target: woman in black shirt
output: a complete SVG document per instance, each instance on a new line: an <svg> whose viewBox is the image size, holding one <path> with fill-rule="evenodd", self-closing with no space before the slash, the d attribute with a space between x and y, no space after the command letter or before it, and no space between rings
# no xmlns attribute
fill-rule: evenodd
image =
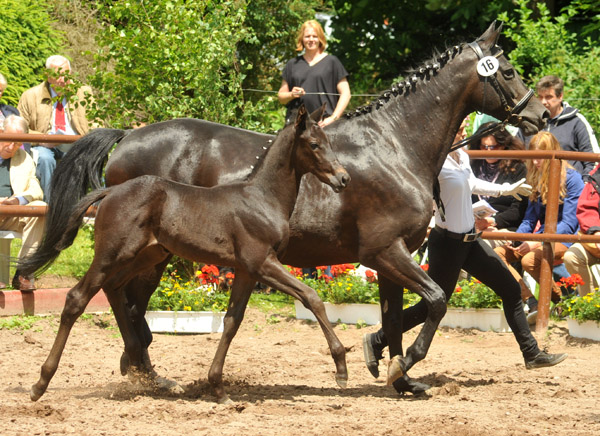
<svg viewBox="0 0 600 436"><path fill-rule="evenodd" d="M340 118L348 104L351 96L350 89L347 79L347 72L338 58L325 52L326 44L326 38L321 26L316 20L309 20L302 25L298 34L296 50L305 52L287 62L282 74L283 80L278 94L279 102L287 106L286 123L290 120L296 109L303 103L310 113L327 103L324 119L320 123L322 128Z"/></svg>

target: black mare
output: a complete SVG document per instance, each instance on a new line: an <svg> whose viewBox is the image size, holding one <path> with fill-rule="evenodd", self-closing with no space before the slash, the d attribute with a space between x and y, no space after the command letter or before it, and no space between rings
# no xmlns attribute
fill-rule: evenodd
<svg viewBox="0 0 600 436"><path fill-rule="evenodd" d="M235 267L236 276L224 321L224 330L209 372L209 381L220 403L230 401L224 389L222 375L227 350L241 323L250 294L257 280L283 291L313 308L326 337L337 369L336 380L340 386L345 386L347 381L345 350L327 319L323 303L313 290L290 274L278 259L285 250L289 234L289 220L295 205L302 176L309 172L338 192L350 181L349 175L336 159L324 132L318 125L326 106L314 113L315 120L311 119L301 105L295 123L285 128L246 181L220 185L208 188L179 183L152 175L141 176L118 185L93 191L77 205L70 218L61 242L62 248L71 245L89 206L100 201L95 223L95 253L91 266L79 283L68 292L56 339L48 357L42 367L40 379L31 389L31 399L36 400L43 395L58 366L70 330L93 296L102 288L106 294L115 313L132 369L141 368L143 344L139 341L126 309L123 285L141 274L151 271L174 254L191 260Z"/></svg>
<svg viewBox="0 0 600 436"><path fill-rule="evenodd" d="M282 260L286 265L305 266L358 262L378 271L383 324L393 362L388 377L398 391L418 391L405 373L418 361L425 357L436 329L446 310L444 293L413 260L411 255L423 242L432 211L432 192L439 172L461 122L469 113L477 110L520 126L525 134L532 134L544 125L548 112L525 85L496 42L502 28L494 23L475 42L450 48L412 73L408 80L394 85L369 106L359 109L326 128L334 150L354 181L341 195L336 196L313 177L307 176L301 185L297 205L292 216L289 244ZM52 186L53 198L47 218L47 235L38 252L20 268L29 274L52 262L58 254L54 245L74 204L91 184L98 187L104 160L115 141L119 143L106 165L106 183L114 185L144 174L153 174L201 186L210 186L245 177L272 140L272 136L199 120L177 119L130 131L104 129L94 131L78 141L56 170ZM402 357L402 309L403 287L419 294L427 302L429 314L417 338ZM162 269L158 268L152 277L141 277L126 284L128 299L140 338L145 330L144 314L147 299L159 281ZM476 65L483 56L494 56L499 62L499 70L488 78L478 75ZM147 353L143 359L150 366Z"/></svg>

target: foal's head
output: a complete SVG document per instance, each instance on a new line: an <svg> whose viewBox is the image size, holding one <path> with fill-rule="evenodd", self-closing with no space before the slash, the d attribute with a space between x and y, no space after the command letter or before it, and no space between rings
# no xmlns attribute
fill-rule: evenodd
<svg viewBox="0 0 600 436"><path fill-rule="evenodd" d="M338 161L332 149L328 138L317 122L322 118L326 106L324 105L309 116L303 104L299 109L294 126L295 131L294 158L296 161L295 166L303 174L309 172L314 174L320 181L329 185L337 193L346 186L350 180L350 176Z"/></svg>

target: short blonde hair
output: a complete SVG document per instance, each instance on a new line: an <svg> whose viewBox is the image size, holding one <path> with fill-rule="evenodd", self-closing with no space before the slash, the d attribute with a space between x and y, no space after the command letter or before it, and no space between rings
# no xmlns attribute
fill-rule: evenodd
<svg viewBox="0 0 600 436"><path fill-rule="evenodd" d="M297 40L296 51L300 51L304 50L303 39L304 33L306 28L310 27L316 31L319 42L320 47L322 52L326 49L327 43L325 34L321 25L318 21L314 20L309 20L303 23L297 35Z"/></svg>

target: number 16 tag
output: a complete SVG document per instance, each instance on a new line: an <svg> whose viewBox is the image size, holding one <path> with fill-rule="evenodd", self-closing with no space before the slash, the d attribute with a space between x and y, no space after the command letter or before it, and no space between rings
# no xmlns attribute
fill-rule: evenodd
<svg viewBox="0 0 600 436"><path fill-rule="evenodd" d="M499 62L496 57L490 56L486 56L479 60L477 67L477 71L480 76L487 77L492 75L496 73L499 67Z"/></svg>

